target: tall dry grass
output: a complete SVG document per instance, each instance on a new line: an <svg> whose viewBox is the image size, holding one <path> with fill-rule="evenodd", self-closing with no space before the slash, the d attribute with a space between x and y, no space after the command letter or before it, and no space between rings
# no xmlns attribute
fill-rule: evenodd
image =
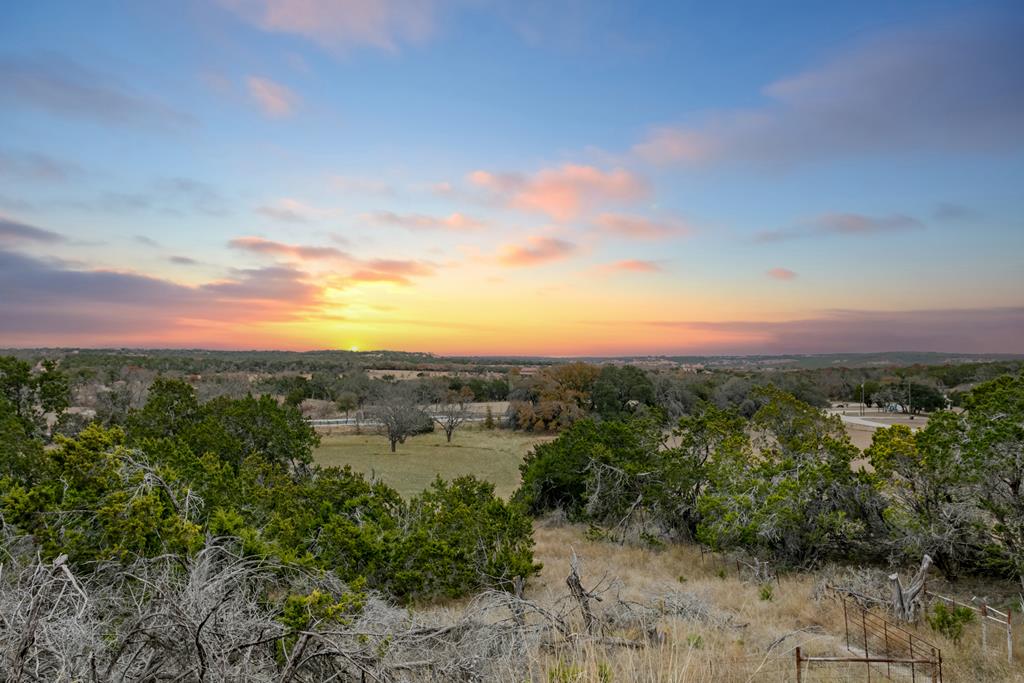
<svg viewBox="0 0 1024 683"><path fill-rule="evenodd" d="M531 654L529 673L509 672L508 680L552 681L557 683L581 681L638 681L666 683L765 681L795 681L795 647L807 655L847 655L842 607L821 588L837 571L784 574L767 589L744 570L738 573L735 562L719 555L703 555L695 545L672 545L658 550L587 539L584 527L538 524L535 533L537 559L545 565L540 575L529 584L525 597L542 605L554 605L565 599L570 551L580 556L582 581L588 589L598 584L609 587L594 608L608 625L607 634L647 643L641 648L610 646L594 641L543 648ZM989 654L981 654L979 627L969 625L960 643L950 642L923 624L909 628L942 649L944 681L1024 681L1024 642L1019 643L1012 667L1005 660L1005 636L994 629L989 630ZM616 625L616 608L623 602L659 606L679 594L687 594L710 608L711 614L664 614L653 617L650 624ZM804 681L841 680L868 680L864 665L816 665L804 670ZM893 680L911 680L909 671L892 671ZM885 680L878 668L872 671L872 680ZM916 680L928 680L918 672Z"/></svg>

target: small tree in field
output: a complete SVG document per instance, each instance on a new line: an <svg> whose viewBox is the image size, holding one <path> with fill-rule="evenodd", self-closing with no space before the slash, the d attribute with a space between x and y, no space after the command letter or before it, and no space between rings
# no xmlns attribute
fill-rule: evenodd
<svg viewBox="0 0 1024 683"><path fill-rule="evenodd" d="M469 404L474 398L472 391L465 386L458 391L447 391L443 400L437 407L437 412L430 417L440 426L445 433L447 442L451 442L453 432L470 417Z"/></svg>
<svg viewBox="0 0 1024 683"><path fill-rule="evenodd" d="M385 435L389 442L391 452L395 452L397 444L405 442L406 438L422 431L425 423L429 426L430 421L417 401L414 392L399 382L388 386L375 406L373 412L377 425L378 433Z"/></svg>
<svg viewBox="0 0 1024 683"><path fill-rule="evenodd" d="M338 410L343 411L347 420L349 413L359 407L359 398L356 393L349 391L343 391L338 396L336 403Z"/></svg>

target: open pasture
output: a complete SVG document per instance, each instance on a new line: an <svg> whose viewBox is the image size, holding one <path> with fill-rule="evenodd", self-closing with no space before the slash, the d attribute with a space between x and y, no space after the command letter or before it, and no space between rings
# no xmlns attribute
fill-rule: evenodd
<svg viewBox="0 0 1024 683"><path fill-rule="evenodd" d="M318 464L336 466L350 465L354 470L378 477L406 497L419 493L439 475L445 479L471 474L494 483L497 495L508 498L520 482L519 465L534 445L550 440L553 436L498 430L487 430L474 425L457 430L449 444L441 431L410 437L404 444L400 444L396 453L390 453L387 439L374 433L324 435L314 457Z"/></svg>

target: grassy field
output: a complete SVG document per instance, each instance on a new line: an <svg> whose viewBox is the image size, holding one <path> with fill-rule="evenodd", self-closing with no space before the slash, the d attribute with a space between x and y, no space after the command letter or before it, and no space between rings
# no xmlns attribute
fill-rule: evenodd
<svg viewBox="0 0 1024 683"><path fill-rule="evenodd" d="M448 444L442 431L413 437L399 445L396 453L391 453L386 438L375 434L332 434L322 436L321 445L314 454L316 461L323 465L343 466L347 464L357 471L376 475L406 497L419 493L438 475L446 479L471 474L494 483L497 495L508 497L519 485L519 464L534 445L549 440L553 437L502 430L485 430L475 426L455 431L452 443Z"/></svg>
<svg viewBox="0 0 1024 683"><path fill-rule="evenodd" d="M591 540L583 527L553 524L542 520L535 527L535 558L544 564L540 575L529 581L526 598L554 612L567 593L565 583L571 551L580 556L582 584L589 590L598 585L609 589L594 607L597 617L608 624L606 616L615 612L618 600L667 606L664 597L684 593L708 605L708 613L666 614L646 625L664 636L659 645L641 648L608 648L590 643L578 648L532 653L533 680L582 681L642 681L656 683L695 683L714 680L726 683L794 682L795 678L794 648L800 646L805 655L847 656L843 608L822 589L824 583L846 585L845 571L831 566L812 572L784 573L767 596L747 569L741 574L731 556L715 554L703 556L696 545L674 543L657 550ZM1004 631L989 630L988 653L982 653L980 623L967 624L961 642L952 642L923 624L903 626L942 650L944 680L948 683L964 681L1019 682L1024 658L1020 630L1015 628L1014 664L1007 664ZM869 679L863 665L818 665L803 673L805 682L887 680L884 669L875 669ZM1002 594L1005 599L1015 600L1015 586L1009 582L951 585L932 575L929 587L967 602L974 595ZM873 572L884 598L889 569L877 568ZM626 630L614 633L632 639L641 639L644 633ZM911 680L910 672L896 670L891 680ZM716 614L729 616L725 624L707 616ZM918 671L916 681L930 680Z"/></svg>

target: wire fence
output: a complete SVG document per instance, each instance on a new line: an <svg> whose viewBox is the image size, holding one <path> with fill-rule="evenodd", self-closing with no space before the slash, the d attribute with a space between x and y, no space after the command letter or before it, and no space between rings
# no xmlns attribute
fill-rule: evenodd
<svg viewBox="0 0 1024 683"><path fill-rule="evenodd" d="M878 680L942 682L942 659L941 650L917 634L868 609L840 591L833 589L833 593L842 605L846 649L852 656L808 656L797 647L795 651L797 681L862 681Z"/></svg>
<svg viewBox="0 0 1024 683"><path fill-rule="evenodd" d="M997 652L1002 650L1001 642L1005 642L1005 651L1008 663L1013 663L1013 611L1009 608L1004 612L984 603L980 606L962 602L946 596L925 590L924 594L928 597L953 607L959 607L969 609L975 616L975 622L980 625L981 645L982 652L987 655L990 651Z"/></svg>

